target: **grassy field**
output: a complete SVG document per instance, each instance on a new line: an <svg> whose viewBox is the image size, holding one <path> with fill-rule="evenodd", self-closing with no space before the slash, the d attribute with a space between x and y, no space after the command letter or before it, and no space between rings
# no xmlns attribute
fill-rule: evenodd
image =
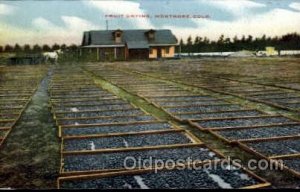
<svg viewBox="0 0 300 192"><path fill-rule="evenodd" d="M173 187L236 188L251 186L272 188L285 187L299 188L299 152L300 110L300 61L296 58L238 58L216 59L191 59L156 61L97 63L66 63L53 66L40 66L31 73L32 66L3 66L0 71L1 75L1 125L0 129L4 132L0 153L1 187L22 188L92 188L96 187L109 188ZM247 168L249 160L266 158L278 161L282 160L285 166L285 170L252 170L254 173L231 171L227 172L223 169L219 169L214 172L202 171L194 172L186 171L154 174L136 173L134 177L129 177L122 166L122 159L126 154L144 158L153 155L159 159L169 158L174 160L191 156L211 162L228 157L241 160L243 166ZM25 76L28 89L18 92L16 87L22 80L13 74L14 70L18 71L17 76ZM186 183L180 181L181 176L192 179L203 178L202 182ZM97 174L110 171L116 168L118 177L109 174L103 178ZM16 109L21 109L21 117L14 122ZM156 181L165 176L168 180L162 183ZM246 174L249 180L235 178ZM18 104L22 98L28 105ZM88 177L89 174L96 174L93 178ZM34 74L39 77L33 79Z"/></svg>

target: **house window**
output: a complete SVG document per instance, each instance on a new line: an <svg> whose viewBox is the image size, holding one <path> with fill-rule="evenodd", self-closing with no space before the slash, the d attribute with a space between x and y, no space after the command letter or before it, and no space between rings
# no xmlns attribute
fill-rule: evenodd
<svg viewBox="0 0 300 192"><path fill-rule="evenodd" d="M150 54L153 54L153 50L154 49L150 48Z"/></svg>
<svg viewBox="0 0 300 192"><path fill-rule="evenodd" d="M169 54L170 49L169 51L169 49L171 48L167 47L166 46L165 52L166 50L166 54Z"/></svg>
<svg viewBox="0 0 300 192"><path fill-rule="evenodd" d="M120 33L116 33L116 37L119 37L117 38L121 37L121 34Z"/></svg>

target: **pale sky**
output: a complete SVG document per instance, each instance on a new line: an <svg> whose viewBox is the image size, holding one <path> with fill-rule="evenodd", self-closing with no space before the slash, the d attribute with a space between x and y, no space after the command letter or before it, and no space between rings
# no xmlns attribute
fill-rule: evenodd
<svg viewBox="0 0 300 192"><path fill-rule="evenodd" d="M108 20L108 29L171 29L177 37L185 39L191 34L193 38L197 35L215 40L222 34L229 37L247 35L251 35L255 37L265 34L269 36L279 36L287 33L296 32L300 33L300 0L145 0L129 1L125 0L121 1L89 0L57 1L44 0L42 1L10 1L0 0L0 44L13 44L18 43L22 45L26 43L33 44L45 44L64 43L69 44L74 43L80 45L83 31L92 30L106 30L106 20ZM179 19L155 18L159 14L178 15L202 16L209 15L210 18L183 18ZM108 18L104 16L109 14L120 15L148 15L152 18Z"/></svg>

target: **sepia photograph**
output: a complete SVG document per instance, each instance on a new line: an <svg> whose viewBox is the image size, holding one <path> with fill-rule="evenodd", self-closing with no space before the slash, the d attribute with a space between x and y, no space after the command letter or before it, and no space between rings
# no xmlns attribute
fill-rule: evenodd
<svg viewBox="0 0 300 192"><path fill-rule="evenodd" d="M0 0L0 190L33 189L189 189L300 189L300 0L71 0Z"/></svg>

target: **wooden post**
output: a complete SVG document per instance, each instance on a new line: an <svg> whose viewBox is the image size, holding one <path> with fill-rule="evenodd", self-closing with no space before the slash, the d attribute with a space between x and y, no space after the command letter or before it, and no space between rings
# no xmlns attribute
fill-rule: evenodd
<svg viewBox="0 0 300 192"><path fill-rule="evenodd" d="M99 61L99 48L95 49L97 50L97 61Z"/></svg>
<svg viewBox="0 0 300 192"><path fill-rule="evenodd" d="M179 45L179 58L181 58L181 45Z"/></svg>
<svg viewBox="0 0 300 192"><path fill-rule="evenodd" d="M125 45L124 51L124 55L125 61L127 59L126 52L126 47Z"/></svg>
<svg viewBox="0 0 300 192"><path fill-rule="evenodd" d="M114 49L114 57L115 61L117 58L116 51L117 53L116 46Z"/></svg>

